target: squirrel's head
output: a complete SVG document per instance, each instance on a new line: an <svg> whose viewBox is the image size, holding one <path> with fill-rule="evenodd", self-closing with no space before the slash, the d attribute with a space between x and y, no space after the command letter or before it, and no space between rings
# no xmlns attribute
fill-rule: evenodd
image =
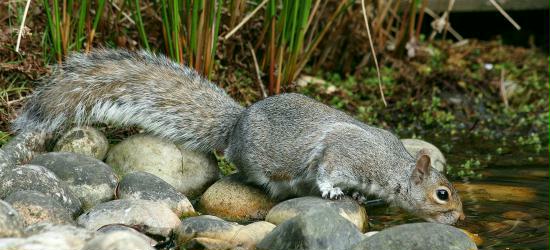
<svg viewBox="0 0 550 250"><path fill-rule="evenodd" d="M416 163L413 167L412 173L409 179L410 183L410 189L408 193L411 196L406 205L411 212L428 221L449 224L455 224L459 219L462 220L466 217L463 212L461 200L456 190L453 186L444 176L431 166L431 161L429 156L425 150L421 150L418 155Z"/></svg>

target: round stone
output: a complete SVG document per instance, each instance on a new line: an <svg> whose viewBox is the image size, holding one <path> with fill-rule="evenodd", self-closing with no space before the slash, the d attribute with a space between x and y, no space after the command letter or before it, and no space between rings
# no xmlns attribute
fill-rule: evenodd
<svg viewBox="0 0 550 250"><path fill-rule="evenodd" d="M195 249L199 247L213 247L216 249L220 248L225 249L233 249L238 246L244 247L247 249L254 249L255 245L265 237L276 225L263 221L255 222L244 226L236 223L226 221L214 216L206 215L201 216L191 217L183 220L179 227L174 231L179 245L185 246L190 249Z"/></svg>
<svg viewBox="0 0 550 250"><path fill-rule="evenodd" d="M56 143L54 147L54 151L67 152L82 154L88 156L101 160L105 158L109 146L108 141L106 137L103 133L96 129L91 127L76 127L64 133Z"/></svg>
<svg viewBox="0 0 550 250"><path fill-rule="evenodd" d="M462 230L448 225L436 223L411 223L388 228L374 235L363 240L353 247L354 250L373 249L473 249L477 249L476 245Z"/></svg>
<svg viewBox="0 0 550 250"><path fill-rule="evenodd" d="M116 194L119 199L139 199L163 202L167 204L178 216L187 216L195 214L194 209L187 197L180 193L173 187L171 185L155 175L145 172L137 171L125 175L117 187Z"/></svg>
<svg viewBox="0 0 550 250"><path fill-rule="evenodd" d="M121 224L131 226L135 226L144 228L145 232L154 235L168 236L170 232L180 224L179 218L166 204L162 203L145 200L115 200L99 204L80 216L77 220L77 224L91 230L97 230L105 225L114 224Z"/></svg>
<svg viewBox="0 0 550 250"><path fill-rule="evenodd" d="M333 210L352 223L361 231L363 232L367 229L368 219L365 208L352 199L347 197L342 200L332 200L309 196L307 197L300 197L284 201L278 204L270 210L265 219L265 220L274 224L278 225L287 220L301 214L312 211L327 209Z"/></svg>
<svg viewBox="0 0 550 250"><path fill-rule="evenodd" d="M350 249L353 245L361 240L365 237L355 226L332 209L321 209L307 212L296 216L280 224L268 234L256 245L256 249L261 250L275 250L298 249Z"/></svg>
<svg viewBox="0 0 550 250"><path fill-rule="evenodd" d="M0 200L0 238L9 237L18 237L22 236L22 232L24 225L24 221L19 214L16 209L15 209L8 203L4 201Z"/></svg>
<svg viewBox="0 0 550 250"><path fill-rule="evenodd" d="M79 214L81 210L81 203L77 196L71 191L67 184L58 178L53 172L46 168L41 166L28 164L7 171L0 175L0 198L4 198L12 193L23 190L32 190L41 192L46 195L52 197L68 210L70 211L72 216Z"/></svg>
<svg viewBox="0 0 550 250"><path fill-rule="evenodd" d="M24 230L27 238L18 238L4 242L0 242L1 249L35 250L81 250L85 243L95 236L96 233L88 230L70 225L54 225L46 223L38 223Z"/></svg>
<svg viewBox="0 0 550 250"><path fill-rule="evenodd" d="M85 244L82 250L124 250L130 249L135 250L154 250L155 248L149 245L149 243L142 238L132 233L124 231L117 231L99 235L90 241Z"/></svg>
<svg viewBox="0 0 550 250"><path fill-rule="evenodd" d="M80 200L85 210L97 204L113 199L116 186L118 180L111 167L101 161L91 157L79 154L64 152L52 152L36 156L30 163L33 164L43 166L57 175L60 179L64 181L73 192Z"/></svg>
<svg viewBox="0 0 550 250"><path fill-rule="evenodd" d="M200 200L200 207L204 213L214 215L230 221L244 221L260 220L264 219L270 209L275 205L275 201L268 196L264 191L259 188L244 183L238 175L234 174L223 178L208 188L202 196Z"/></svg>
<svg viewBox="0 0 550 250"><path fill-rule="evenodd" d="M149 243L150 246L156 246L158 242L155 240L146 235L132 227L126 225L118 224L111 224L102 227L97 230L97 232L105 233L118 232L122 231L126 232L131 233L141 238L145 241Z"/></svg>
<svg viewBox="0 0 550 250"><path fill-rule="evenodd" d="M5 201L11 204L13 208L18 211L27 226L37 223L44 222L55 224L73 224L74 222L71 217L71 213L57 201L52 197L46 195L40 192L31 190L22 190L10 194L5 199Z"/></svg>
<svg viewBox="0 0 550 250"><path fill-rule="evenodd" d="M194 197L200 195L208 186L219 178L220 174L215 158L212 154L208 154L181 149L172 143L154 136L144 135L141 134L132 136L111 148L107 155L106 162L115 169L115 172L120 176L136 171L142 171L150 173L162 179L174 187L180 192L184 194L188 197Z"/></svg>
<svg viewBox="0 0 550 250"><path fill-rule="evenodd" d="M191 217L184 219L180 224L174 231L178 243L185 243L197 237L202 238L208 238L224 240L231 239L237 232L237 231L243 227L237 223L233 222L229 222L215 216L209 215L200 215L202 216Z"/></svg>

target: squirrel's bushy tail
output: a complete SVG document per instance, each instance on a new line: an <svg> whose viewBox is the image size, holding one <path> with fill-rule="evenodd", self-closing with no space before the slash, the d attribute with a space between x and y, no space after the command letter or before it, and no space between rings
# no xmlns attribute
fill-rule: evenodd
<svg viewBox="0 0 550 250"><path fill-rule="evenodd" d="M157 135L195 150L207 151L224 149L227 145L228 137L244 108L234 101L220 88L200 76L193 70L173 62L163 56L142 52L131 52L124 50L99 49L89 54L75 54L67 58L66 62L54 70L53 74L44 80L44 85L37 90L23 108L22 112L15 121L13 127L15 131L21 132L41 130L48 133L61 131L70 125L84 125L96 122L104 122L122 125L137 125Z"/></svg>

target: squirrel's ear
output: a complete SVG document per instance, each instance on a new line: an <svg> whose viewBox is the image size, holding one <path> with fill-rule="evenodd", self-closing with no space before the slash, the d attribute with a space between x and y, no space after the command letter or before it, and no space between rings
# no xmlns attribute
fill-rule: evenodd
<svg viewBox="0 0 550 250"><path fill-rule="evenodd" d="M420 154L416 163L415 169L414 169L411 177L413 181L417 184L421 183L424 179L428 177L430 173L430 167L431 169L430 162L431 162L430 158L428 154L424 153Z"/></svg>

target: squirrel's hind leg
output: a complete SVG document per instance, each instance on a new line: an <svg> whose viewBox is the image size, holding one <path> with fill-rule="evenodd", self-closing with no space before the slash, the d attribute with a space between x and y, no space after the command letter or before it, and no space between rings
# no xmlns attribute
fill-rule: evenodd
<svg viewBox="0 0 550 250"><path fill-rule="evenodd" d="M294 193L288 183L283 181L272 181L265 185L267 191L270 195L272 197L279 200L283 200L288 198L294 196Z"/></svg>

